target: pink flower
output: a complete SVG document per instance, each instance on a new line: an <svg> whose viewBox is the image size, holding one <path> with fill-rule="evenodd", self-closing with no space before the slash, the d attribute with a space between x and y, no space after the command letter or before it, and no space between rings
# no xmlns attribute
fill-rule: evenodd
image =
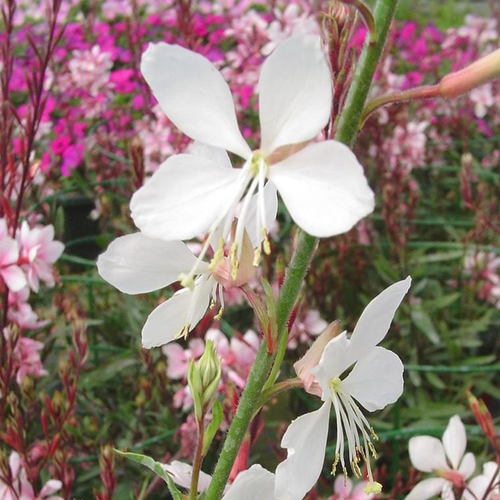
<svg viewBox="0 0 500 500"><path fill-rule="evenodd" d="M469 95L470 100L474 103L474 112L477 118L484 118L487 113L489 108L495 104L495 101L492 90L492 85L493 84L489 83L476 88L471 91Z"/></svg>
<svg viewBox="0 0 500 500"><path fill-rule="evenodd" d="M35 494L34 488L28 480L24 468L22 467L21 458L18 453L12 452L9 458L9 463L12 479L12 487L8 486L0 480L0 500L65 500L61 497L52 494L60 490L62 486L62 482L54 479L47 481L39 493Z"/></svg>
<svg viewBox="0 0 500 500"><path fill-rule="evenodd" d="M11 292L8 297L9 308L8 309L8 319L19 326L22 329L36 329L40 328L49 322L46 320L39 320L38 315L33 310L29 303L27 302L30 294L30 289L26 286L18 292Z"/></svg>
<svg viewBox="0 0 500 500"><path fill-rule="evenodd" d="M55 283L52 265L60 256L64 249L63 243L54 240L54 227L50 225L43 227L40 226L30 229L26 221L24 221L18 234L18 240L21 247L20 258L22 263L21 267L25 271L29 285L33 291L38 292L40 279L49 286L54 286Z"/></svg>
<svg viewBox="0 0 500 500"><path fill-rule="evenodd" d="M162 350L168 360L167 371L167 375L170 379L177 380L184 379L187 375L189 365L191 358L198 359L204 352L204 341L198 338L190 340L188 349L183 349L178 343L170 343L162 347Z"/></svg>
<svg viewBox="0 0 500 500"><path fill-rule="evenodd" d="M13 292L16 292L22 289L26 284L26 279L24 273L18 265L19 253L19 247L17 242L12 238L8 236L8 231L5 219L0 219L0 277L8 288Z"/></svg>
<svg viewBox="0 0 500 500"><path fill-rule="evenodd" d="M370 500L376 495L372 494L365 494L364 489L368 483L367 481L363 481L354 486L353 482L349 478L345 478L341 475L336 478L334 485L334 494L331 498L331 500Z"/></svg>
<svg viewBox="0 0 500 500"><path fill-rule="evenodd" d="M73 82L80 88L88 91L93 96L97 95L101 89L108 83L110 75L110 71L113 65L112 57L111 53L102 51L98 45L94 45L91 50L82 51L78 50L73 51L72 58L69 63L69 68Z"/></svg>

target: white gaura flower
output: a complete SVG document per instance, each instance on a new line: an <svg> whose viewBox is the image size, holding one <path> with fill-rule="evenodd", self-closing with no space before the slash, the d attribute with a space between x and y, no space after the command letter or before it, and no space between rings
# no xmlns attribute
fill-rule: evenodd
<svg viewBox="0 0 500 500"><path fill-rule="evenodd" d="M492 461L491 461L484 464L482 474L473 478L468 484L466 489L463 494L463 500L492 500L500 498L500 482L499 465ZM492 491L487 492L490 487Z"/></svg>
<svg viewBox="0 0 500 500"><path fill-rule="evenodd" d="M274 492L275 476L257 463L250 468L238 474L234 482L229 486L226 489L222 500L254 500L257 498L260 500L275 500ZM192 474L192 466L183 462L175 461L170 464L163 465L164 469L171 475L173 480L180 486L187 489L190 487ZM198 492L205 491L209 486L211 479L209 475L201 471L198 486Z"/></svg>
<svg viewBox="0 0 500 500"><path fill-rule="evenodd" d="M426 500L437 495L446 500L454 500L453 485L461 489L465 486L465 481L473 474L475 467L475 459L472 453L465 453L467 441L466 430L459 416L455 415L451 418L441 441L435 437L427 436L419 436L411 438L409 442L409 449L410 459L414 467L420 471L434 474L439 476L423 480L414 487L405 500Z"/></svg>
<svg viewBox="0 0 500 500"><path fill-rule="evenodd" d="M183 288L153 310L142 329L142 344L144 348L156 347L172 341L182 335L186 336L199 323L208 308L219 300L221 304L221 314L224 306L223 289L241 285L251 279L255 273L252 264L253 251L249 238L244 236L242 262L235 279L231 276L229 264L222 244L217 248L210 263L203 262L190 251L186 244L180 241L167 241L150 238L139 232L118 238L111 243L106 251L99 256L97 263L99 274L107 281L123 293L132 294L148 293L165 287L179 280L179 277L189 272L194 273L190 288Z"/></svg>
<svg viewBox="0 0 500 500"><path fill-rule="evenodd" d="M204 144L231 152L244 159L243 168L235 169L223 160L184 154L171 156L132 198L131 212L136 225L146 236L168 240L187 240L201 233L228 235L238 204L242 200L231 259L236 265L241 253L243 229L249 217L252 197L257 200L253 222L256 233L262 235L264 250L269 251L267 234L265 185L271 185L269 197L272 203L277 188L294 221L308 233L322 238L345 232L374 209L374 196L368 185L361 166L349 148L333 140L306 144L318 136L330 119L332 95L331 76L318 35L294 36L278 46L262 67L259 84L259 108L261 131L261 144L258 150L252 151L240 133L229 87L215 67L204 57L179 46L163 43L151 44L142 57L141 70L163 110L171 121L189 137ZM260 244L254 261L258 261Z"/></svg>
<svg viewBox="0 0 500 500"><path fill-rule="evenodd" d="M371 440L377 440L376 434L359 408L358 403L369 411L379 410L398 399L403 389L403 364L396 354L378 345L387 334L394 315L410 286L411 277L390 286L369 303L360 318L350 338L344 332L329 341L323 351L318 364L313 368L308 368L303 362L298 369L299 375L316 395L319 388L324 403L319 410L301 416L292 422L283 436L281 446L288 450L288 457L276 469L276 496L278 500L301 500L316 483L321 473L325 457L330 415L332 406L336 417L336 439L335 458L332 468L333 475L339 462L343 472L347 476L345 457L346 453L352 471L357 477L362 476L359 464L362 458L366 463L369 480L365 493L380 493L381 486L373 480L370 464L370 454L376 459L375 449ZM318 349L313 345L307 363L313 365ZM322 334L328 336L335 332L335 323ZM317 382L312 385L309 375L313 375ZM316 342L320 345L324 340L321 335ZM347 439L347 451L343 446Z"/></svg>

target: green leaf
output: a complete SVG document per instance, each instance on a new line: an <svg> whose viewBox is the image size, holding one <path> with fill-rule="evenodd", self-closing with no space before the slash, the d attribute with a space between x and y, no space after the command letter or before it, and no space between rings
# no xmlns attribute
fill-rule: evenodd
<svg viewBox="0 0 500 500"><path fill-rule="evenodd" d="M203 456L205 456L219 428L222 421L223 414L223 410L220 401L216 399L213 406L212 411L212 420L207 427L204 434L202 453Z"/></svg>
<svg viewBox="0 0 500 500"><path fill-rule="evenodd" d="M420 308L415 307L411 313L411 317L413 322L418 329L427 336L428 339L434 344L439 344L440 340L439 335L430 317L427 312Z"/></svg>
<svg viewBox="0 0 500 500"><path fill-rule="evenodd" d="M164 469L161 463L157 462L152 458L148 456L141 454L119 451L121 450L113 449L116 453L134 462L141 464L148 468L152 471L167 483L170 492L174 500L182 500L182 496L179 490L178 490L171 477Z"/></svg>

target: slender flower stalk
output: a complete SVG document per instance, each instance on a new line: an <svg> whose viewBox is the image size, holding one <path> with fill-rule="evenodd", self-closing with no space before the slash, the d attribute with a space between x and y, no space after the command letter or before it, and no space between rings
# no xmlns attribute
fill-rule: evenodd
<svg viewBox="0 0 500 500"><path fill-rule="evenodd" d="M397 0L378 0L374 12L375 21L378 34L377 43L371 44L367 41L358 65L337 130L336 139L349 146L354 142L358 129L359 122L377 65L382 53L397 5ZM205 500L220 500L239 448L252 417L274 358L268 354L266 346L262 343L249 376L246 388L240 400L236 414L228 433L209 488ZM316 238L305 233L301 233L297 248L285 278L277 303L278 327L278 345L287 338L286 324L290 313L298 295L317 242Z"/></svg>

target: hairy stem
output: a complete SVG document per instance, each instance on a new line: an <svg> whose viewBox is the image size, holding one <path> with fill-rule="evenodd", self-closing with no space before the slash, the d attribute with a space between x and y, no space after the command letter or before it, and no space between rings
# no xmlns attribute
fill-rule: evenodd
<svg viewBox="0 0 500 500"><path fill-rule="evenodd" d="M204 432L204 415L198 421L197 438L197 442L193 464L191 483L190 489L189 500L196 500L197 496L198 484L199 478L203 457L202 452L203 448Z"/></svg>
<svg viewBox="0 0 500 500"><path fill-rule="evenodd" d="M253 413L260 399L263 388L272 366L273 373L278 373L283 359L282 346L286 344L288 334L287 322L298 295L314 252L318 239L305 233L301 233L292 261L288 269L277 303L278 347L279 357L276 356L278 362L273 365L274 356L268 353L266 343L262 341L253 365L234 418L227 435L209 488L204 500L220 500L242 441L252 419ZM351 146L356 137L361 116L377 64L381 56L395 11L397 0L377 0L374 14L377 32L377 42L371 45L367 39L338 124L336 139Z"/></svg>

